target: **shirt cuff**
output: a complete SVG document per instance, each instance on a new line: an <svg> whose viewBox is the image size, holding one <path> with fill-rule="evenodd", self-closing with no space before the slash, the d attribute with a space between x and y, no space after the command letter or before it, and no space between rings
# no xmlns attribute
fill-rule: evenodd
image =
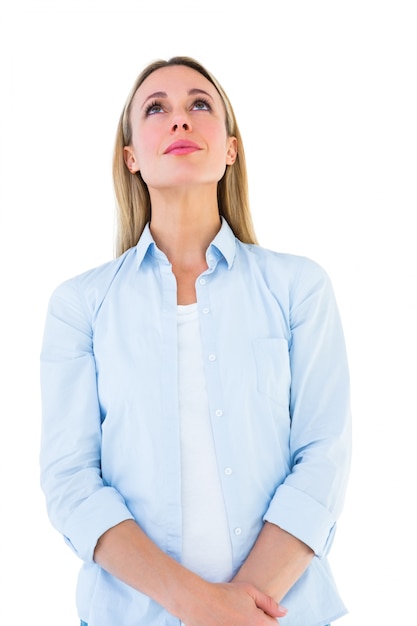
<svg viewBox="0 0 417 626"><path fill-rule="evenodd" d="M109 529L128 519L134 519L120 494L114 489L110 487L103 487L81 503L66 521L64 532L64 538L66 542L81 559L86 562L93 562L94 552L98 539Z"/></svg>
<svg viewBox="0 0 417 626"><path fill-rule="evenodd" d="M336 524L336 520L330 511L307 494L290 486L284 484L279 486L262 520L273 523L302 541L312 549L317 557L322 558L328 553L333 540Z"/></svg>

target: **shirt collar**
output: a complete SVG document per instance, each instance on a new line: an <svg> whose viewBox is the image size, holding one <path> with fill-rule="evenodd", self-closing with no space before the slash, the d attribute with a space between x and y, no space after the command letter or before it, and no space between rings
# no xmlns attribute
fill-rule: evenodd
<svg viewBox="0 0 417 626"><path fill-rule="evenodd" d="M137 260L138 268L140 267L148 251L152 247L156 247L154 240L150 231L149 222L145 226L143 231L136 246L136 256Z"/></svg>
<svg viewBox="0 0 417 626"><path fill-rule="evenodd" d="M212 249L218 252L226 261L229 269L232 267L236 253L236 238L227 221L221 216L222 225L220 231L219 231L209 247L209 250Z"/></svg>
<svg viewBox="0 0 417 626"><path fill-rule="evenodd" d="M223 256L227 263L229 269L232 267L236 252L236 238L225 219L221 216L222 226L210 245L208 251L212 250L216 257ZM136 255L138 267L140 267L145 257L149 251L157 256L167 260L165 256L157 247L151 233L149 223L147 223L136 246Z"/></svg>

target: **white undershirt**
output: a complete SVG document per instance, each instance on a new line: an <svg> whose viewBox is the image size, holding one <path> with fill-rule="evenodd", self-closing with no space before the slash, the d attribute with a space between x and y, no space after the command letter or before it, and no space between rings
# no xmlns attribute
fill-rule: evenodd
<svg viewBox="0 0 417 626"><path fill-rule="evenodd" d="M177 324L178 328L178 380L181 441L183 536L182 561L185 566L211 582L218 582L230 580L232 573L232 551L225 507L219 476L208 406L197 304L178 306Z"/></svg>

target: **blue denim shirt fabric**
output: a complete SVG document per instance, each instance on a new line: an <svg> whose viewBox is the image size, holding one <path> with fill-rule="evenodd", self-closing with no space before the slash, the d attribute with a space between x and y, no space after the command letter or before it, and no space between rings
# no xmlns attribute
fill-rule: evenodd
<svg viewBox="0 0 417 626"><path fill-rule="evenodd" d="M281 626L321 626L346 613L326 560L342 508L350 463L350 438L349 376L343 334L331 283L323 268L307 258L269 251L259 246L240 243L225 221L206 253L208 269L195 281L212 429L231 537L235 572L242 565L266 520L278 525L310 546L316 555L308 569L281 602L289 609L288 616L280 619ZM66 281L55 290L49 303L41 357L41 381L43 412L41 456L41 479L51 522L83 562L79 578L77 597L79 616L91 626L120 626L174 624L180 623L154 601L103 571L92 559L97 540L107 529L132 517L162 550L181 562L181 470L177 382L176 283L168 258L157 248L147 225L137 245L115 260Z"/></svg>

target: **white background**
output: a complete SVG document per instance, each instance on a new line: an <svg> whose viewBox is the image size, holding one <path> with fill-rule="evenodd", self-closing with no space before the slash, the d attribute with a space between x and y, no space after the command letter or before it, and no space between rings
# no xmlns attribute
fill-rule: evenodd
<svg viewBox="0 0 417 626"><path fill-rule="evenodd" d="M330 560L341 592L351 612L337 624L361 626L415 623L416 501L415 437L416 403L416 215L417 115L417 22L412 1L272 1L208 1L49 0L18 1L0 4L1 123L1 362L1 554L1 624L57 626L77 625L74 597L75 579L80 564L48 522L38 476L40 413L38 360L47 300L57 283L113 257L114 206L110 167L117 120L130 87L142 67L154 59L184 54L196 57L216 75L231 98L244 139L249 168L252 209L259 241L266 247L308 256L322 264L331 276L342 314L351 368L354 423L354 458L349 492Z"/></svg>

